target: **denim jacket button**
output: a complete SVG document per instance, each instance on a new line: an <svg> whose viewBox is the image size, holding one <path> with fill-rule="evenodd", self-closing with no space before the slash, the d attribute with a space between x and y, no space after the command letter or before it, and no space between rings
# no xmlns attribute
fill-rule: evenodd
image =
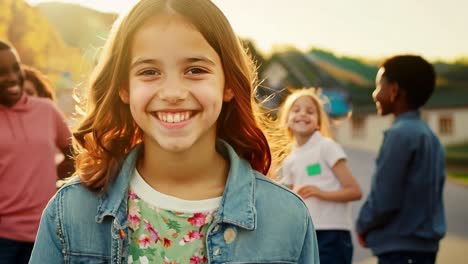
<svg viewBox="0 0 468 264"><path fill-rule="evenodd" d="M227 244L229 244L233 242L236 236L236 234L233 228L227 228L224 232L224 239Z"/></svg>
<svg viewBox="0 0 468 264"><path fill-rule="evenodd" d="M221 253L219 248L215 248L214 251L213 255L215 256L219 256L220 254Z"/></svg>

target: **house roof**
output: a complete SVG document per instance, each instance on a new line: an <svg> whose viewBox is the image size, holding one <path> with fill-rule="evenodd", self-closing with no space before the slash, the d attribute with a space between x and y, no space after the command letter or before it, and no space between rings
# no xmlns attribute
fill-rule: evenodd
<svg viewBox="0 0 468 264"><path fill-rule="evenodd" d="M348 83L344 80L340 80L340 75L334 76L336 73L322 67L314 59L317 54L319 60L327 60L328 63L336 64L337 67L347 70L356 74L361 74L364 78L369 79L369 75L374 71L373 67L366 65L360 65L351 58L344 58L341 64L340 59L336 57L332 58L333 54L324 54L313 51L307 54L294 50L290 51L276 53L270 58L266 67L271 63L276 62L280 64L288 71L288 75L286 79L283 87L277 87L278 90L288 86L296 88L307 87L321 87L324 91L328 89L340 91L344 96L339 103L345 102L352 107L353 114L358 115L366 115L371 113L375 113L375 105L372 98L372 93L373 85L364 87L359 87L355 84ZM454 88L444 87L438 87L431 98L424 107L429 109L440 108L468 107L468 87L458 87Z"/></svg>

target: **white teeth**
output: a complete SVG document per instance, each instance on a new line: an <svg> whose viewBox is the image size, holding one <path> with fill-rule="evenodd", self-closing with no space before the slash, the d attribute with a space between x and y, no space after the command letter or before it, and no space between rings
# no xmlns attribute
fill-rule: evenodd
<svg viewBox="0 0 468 264"><path fill-rule="evenodd" d="M174 116L173 122L180 122L180 114L178 113L177 112Z"/></svg>
<svg viewBox="0 0 468 264"><path fill-rule="evenodd" d="M164 122L172 123L176 123L190 119L191 113L190 111L186 111L184 112L173 113L163 112L157 112L156 114L159 120L161 120Z"/></svg>

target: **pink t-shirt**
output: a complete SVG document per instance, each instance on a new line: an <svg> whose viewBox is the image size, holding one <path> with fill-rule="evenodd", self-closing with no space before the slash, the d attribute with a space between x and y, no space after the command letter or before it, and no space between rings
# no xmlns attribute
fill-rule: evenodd
<svg viewBox="0 0 468 264"><path fill-rule="evenodd" d="M55 184L57 177L55 158L57 147L61 149L69 145L71 134L64 118L49 99L30 97L24 95L15 105L9 108L0 104L0 237L20 241L34 242L42 212L48 201L54 194L56 190Z"/></svg>

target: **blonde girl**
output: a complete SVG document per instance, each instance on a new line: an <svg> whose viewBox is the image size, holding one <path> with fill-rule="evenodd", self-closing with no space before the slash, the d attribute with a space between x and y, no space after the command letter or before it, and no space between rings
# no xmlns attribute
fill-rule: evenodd
<svg viewBox="0 0 468 264"><path fill-rule="evenodd" d="M252 95L256 82L255 66L245 52L223 13L210 0L142 0L116 25L91 79L90 94L85 118L74 134L76 153L77 177L59 191L44 212L30 263L319 263L315 232L306 205L296 195L272 182L262 175L268 171L271 159L268 144L264 135L257 125Z"/></svg>
<svg viewBox="0 0 468 264"><path fill-rule="evenodd" d="M282 182L303 198L308 207L316 228L319 247L320 263L351 263L353 251L350 232L351 224L350 201L360 200L362 194L359 186L346 164L346 156L343 150L331 137L329 121L317 91L313 88L293 91L286 99L279 112L278 121L279 127L276 131L276 137L281 136L282 140L272 142L272 152L279 170Z"/></svg>

